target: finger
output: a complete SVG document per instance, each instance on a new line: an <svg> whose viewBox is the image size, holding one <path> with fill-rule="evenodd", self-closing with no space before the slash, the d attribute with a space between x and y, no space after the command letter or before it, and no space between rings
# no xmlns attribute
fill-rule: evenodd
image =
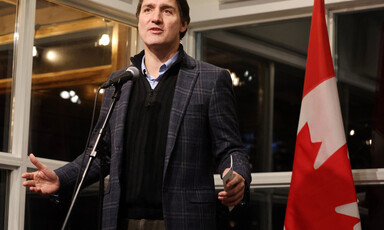
<svg viewBox="0 0 384 230"><path fill-rule="evenodd" d="M228 202L234 202L238 200L241 200L243 198L244 194L243 190L242 192L241 190L240 192L232 194L231 196L226 197L225 201L226 200Z"/></svg>
<svg viewBox="0 0 384 230"><path fill-rule="evenodd" d="M28 156L30 157L30 161L36 166L38 170L41 170L45 168L46 166L38 161L36 157L35 157L33 153L32 153Z"/></svg>
<svg viewBox="0 0 384 230"><path fill-rule="evenodd" d="M35 186L35 181L33 180L26 180L28 181L24 181L23 184L22 182L23 186L27 187L31 187Z"/></svg>
<svg viewBox="0 0 384 230"><path fill-rule="evenodd" d="M231 202L235 200L239 199L239 198L244 196L244 189L240 189L235 192L233 191L229 192L227 191L223 191L218 194L218 199L223 201L227 201Z"/></svg>
<svg viewBox="0 0 384 230"><path fill-rule="evenodd" d="M20 176L25 179L33 179L34 178L34 174L32 173L24 173Z"/></svg>
<svg viewBox="0 0 384 230"><path fill-rule="evenodd" d="M219 196L222 197L230 197L240 192L244 192L245 187L245 183L243 182L241 183L239 183L234 186L229 187L225 189L225 190L218 193Z"/></svg>
<svg viewBox="0 0 384 230"><path fill-rule="evenodd" d="M40 188L32 187L30 187L29 190L37 193L42 193Z"/></svg>
<svg viewBox="0 0 384 230"><path fill-rule="evenodd" d="M218 193L218 197L221 201L222 200L227 196L227 192L226 191L222 191Z"/></svg>
<svg viewBox="0 0 384 230"><path fill-rule="evenodd" d="M221 203L226 206L231 207L238 205L242 200L242 198L239 198L239 199L232 202L227 202Z"/></svg>
<svg viewBox="0 0 384 230"><path fill-rule="evenodd" d="M240 192L244 192L245 187L245 183L243 181L233 186L226 188L227 194L228 192L227 196L233 196L233 195L238 193Z"/></svg>
<svg viewBox="0 0 384 230"><path fill-rule="evenodd" d="M244 197L245 184L243 183L242 183L228 191L223 191L218 194L218 199L222 201L222 204L229 206L233 206L240 202Z"/></svg>
<svg viewBox="0 0 384 230"><path fill-rule="evenodd" d="M243 199L244 195L243 193L239 193L235 195L230 197L227 197L222 200L222 204L228 206L234 206L236 205Z"/></svg>
<svg viewBox="0 0 384 230"><path fill-rule="evenodd" d="M243 177L239 174L235 172L234 173L234 177L230 180L228 182L225 187L228 188L229 188L245 181Z"/></svg>
<svg viewBox="0 0 384 230"><path fill-rule="evenodd" d="M228 201L230 200L222 200L221 203L226 206L235 206L241 202L243 198L241 196L239 199L233 200Z"/></svg>
<svg viewBox="0 0 384 230"><path fill-rule="evenodd" d="M241 196L243 196L244 192L244 189L242 188L234 190L230 191L229 192L228 190L226 194L222 196L225 200L229 200L232 201L236 199Z"/></svg>

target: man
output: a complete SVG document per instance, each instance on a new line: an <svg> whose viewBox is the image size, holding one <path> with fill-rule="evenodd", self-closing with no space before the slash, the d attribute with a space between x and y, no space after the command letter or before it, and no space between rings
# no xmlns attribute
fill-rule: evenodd
<svg viewBox="0 0 384 230"><path fill-rule="evenodd" d="M190 229L215 229L215 211L217 198L228 207L238 204L243 198L245 189L251 181L248 159L241 142L234 105L231 79L227 71L211 65L194 60L185 53L180 42L186 31L189 23L189 7L186 0L140 0L137 11L139 34L144 43L145 50L131 59L133 65L140 69L142 74L136 82L130 81L123 85L120 99L116 105L103 138L103 149L108 155L108 166L106 171L110 176L104 198L103 215L103 229L134 229L133 225L146 225L148 229L173 229L177 230ZM31 153L30 158L33 164L38 168L38 172L22 174L28 180L22 183L33 191L44 194L61 193L73 188L82 160L82 155L74 161L54 171L44 166ZM216 166L222 175L230 168L231 156L233 160L234 177L225 185L225 190L215 195L213 175ZM113 87L105 92L99 121L96 125L91 145L95 142L95 135L100 128L111 102ZM88 185L98 180L99 161L95 159L85 181ZM111 74L111 78L117 77L124 69Z"/></svg>

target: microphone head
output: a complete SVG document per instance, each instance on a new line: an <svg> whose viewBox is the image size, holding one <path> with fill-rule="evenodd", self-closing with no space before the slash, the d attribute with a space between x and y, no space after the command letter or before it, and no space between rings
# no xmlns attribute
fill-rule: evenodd
<svg viewBox="0 0 384 230"><path fill-rule="evenodd" d="M112 79L110 79L106 82L101 85L100 88L107 88L113 85L121 85L130 80L134 80L138 79L140 75L140 72L134 65L130 66L122 73L116 77L115 77Z"/></svg>
<svg viewBox="0 0 384 230"><path fill-rule="evenodd" d="M133 81L139 78L140 73L139 69L132 65L130 66L125 70L131 72L132 74L132 79Z"/></svg>

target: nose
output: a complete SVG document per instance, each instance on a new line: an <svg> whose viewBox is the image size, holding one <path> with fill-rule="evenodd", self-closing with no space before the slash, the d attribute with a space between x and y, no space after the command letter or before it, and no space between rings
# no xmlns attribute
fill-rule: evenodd
<svg viewBox="0 0 384 230"><path fill-rule="evenodd" d="M154 10L152 15L152 19L151 21L156 24L158 24L162 22L162 14L161 10Z"/></svg>

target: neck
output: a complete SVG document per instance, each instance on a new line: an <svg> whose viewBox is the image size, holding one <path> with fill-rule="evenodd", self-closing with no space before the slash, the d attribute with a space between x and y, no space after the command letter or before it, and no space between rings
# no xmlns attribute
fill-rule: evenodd
<svg viewBox="0 0 384 230"><path fill-rule="evenodd" d="M159 67L171 58L177 53L179 47L178 43L176 48L176 46L171 49L163 50L156 48L145 47L145 65L149 75L150 75L155 78L159 77L158 76Z"/></svg>

